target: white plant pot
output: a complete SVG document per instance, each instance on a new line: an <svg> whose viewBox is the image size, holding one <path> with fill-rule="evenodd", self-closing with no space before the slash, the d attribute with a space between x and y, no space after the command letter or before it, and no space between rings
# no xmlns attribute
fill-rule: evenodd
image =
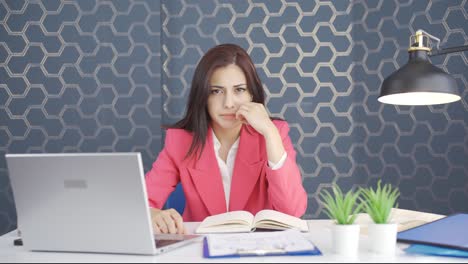
<svg viewBox="0 0 468 264"><path fill-rule="evenodd" d="M398 227L396 223L378 224L373 223L368 225L369 249L369 251L379 254L390 255L394 255L396 251L397 227Z"/></svg>
<svg viewBox="0 0 468 264"><path fill-rule="evenodd" d="M358 224L346 225L341 225L335 224L332 228L332 236L333 250L336 254L348 256L357 256L358 252L360 232L360 227Z"/></svg>

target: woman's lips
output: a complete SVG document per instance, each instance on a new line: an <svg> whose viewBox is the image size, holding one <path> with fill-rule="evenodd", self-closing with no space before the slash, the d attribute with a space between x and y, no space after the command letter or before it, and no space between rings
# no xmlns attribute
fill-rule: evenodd
<svg viewBox="0 0 468 264"><path fill-rule="evenodd" d="M220 116L224 119L229 120L234 120L236 119L236 115L234 114L223 114Z"/></svg>

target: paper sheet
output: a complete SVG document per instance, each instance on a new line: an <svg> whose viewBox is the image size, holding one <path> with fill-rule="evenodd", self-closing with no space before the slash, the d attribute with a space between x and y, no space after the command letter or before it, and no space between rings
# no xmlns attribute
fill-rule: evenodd
<svg viewBox="0 0 468 264"><path fill-rule="evenodd" d="M266 255L269 253L285 254L303 251L314 250L315 246L312 242L305 238L303 234L296 230L285 230L287 231L266 232L235 234L212 234L207 236L207 240L210 254L212 256L240 255L244 254L261 255Z"/></svg>

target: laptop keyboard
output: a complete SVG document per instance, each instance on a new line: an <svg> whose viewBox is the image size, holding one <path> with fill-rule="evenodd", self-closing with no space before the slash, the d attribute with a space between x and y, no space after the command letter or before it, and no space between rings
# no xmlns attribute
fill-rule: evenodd
<svg viewBox="0 0 468 264"><path fill-rule="evenodd" d="M180 242L182 241L180 240L171 240L161 239L159 240L157 239L155 240L156 244L156 248L164 247L170 245Z"/></svg>
<svg viewBox="0 0 468 264"><path fill-rule="evenodd" d="M155 238L156 248L164 247L170 245L183 241L191 239L197 237L201 237L198 235L187 235L167 234L157 234L159 235L155 235Z"/></svg>

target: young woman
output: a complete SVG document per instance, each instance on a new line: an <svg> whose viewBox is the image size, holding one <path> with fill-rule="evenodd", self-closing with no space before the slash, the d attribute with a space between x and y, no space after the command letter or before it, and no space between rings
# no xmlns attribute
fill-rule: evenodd
<svg viewBox="0 0 468 264"><path fill-rule="evenodd" d="M264 91L254 65L245 50L235 44L222 44L211 49L203 56L196 69L193 78L185 117L167 130L164 148L146 176L146 181L154 230L158 233L185 233L183 221L202 221L205 217L230 211L245 210L254 214L263 209L272 209L298 217L305 213L307 205L307 195L303 187L300 171L295 161L296 153L288 135L289 127L285 121L271 119L264 106ZM187 201L182 218L174 209L162 210L166 200L180 181Z"/></svg>

